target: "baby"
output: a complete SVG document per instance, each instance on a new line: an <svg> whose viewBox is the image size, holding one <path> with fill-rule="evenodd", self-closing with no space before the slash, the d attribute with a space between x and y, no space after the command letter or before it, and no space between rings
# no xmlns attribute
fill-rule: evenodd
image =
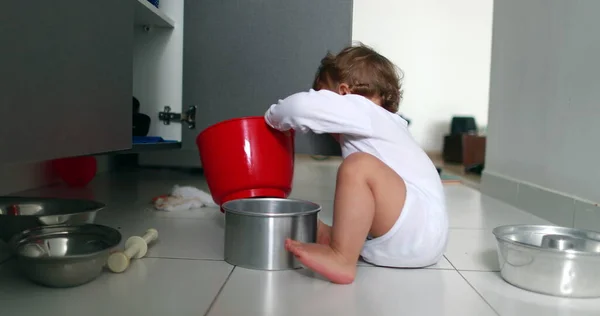
<svg viewBox="0 0 600 316"><path fill-rule="evenodd" d="M330 133L339 141L344 159L337 173L333 220L332 226L319 222L317 244L303 243L288 239L284 246L305 266L335 283L348 284L354 281L357 269L356 265L360 255L367 262L380 266L406 268L424 267L435 264L442 257L447 243L448 223L442 184L435 166L409 133L407 122L397 114L402 93L399 75L393 63L364 44L346 48L336 55L329 54L322 60L311 90L292 95L271 106L265 115L266 122L272 127L281 131L293 129L300 132Z"/></svg>

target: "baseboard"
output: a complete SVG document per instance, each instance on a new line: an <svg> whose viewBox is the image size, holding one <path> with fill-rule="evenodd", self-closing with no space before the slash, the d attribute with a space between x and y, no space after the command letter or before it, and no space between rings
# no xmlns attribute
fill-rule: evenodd
<svg viewBox="0 0 600 316"><path fill-rule="evenodd" d="M144 166L155 167L160 166L182 168L202 168L198 151L194 149L187 149L183 148L179 150L158 151L139 154L139 162L140 166Z"/></svg>
<svg viewBox="0 0 600 316"><path fill-rule="evenodd" d="M114 169L114 165L113 156L107 155L105 156L96 156L97 162L97 175L100 174L110 172Z"/></svg>
<svg viewBox="0 0 600 316"><path fill-rule="evenodd" d="M0 195L5 195L36 188L50 185L55 183L59 180L53 173L48 162L37 162L33 163L28 163L4 165L0 166Z"/></svg>
<svg viewBox="0 0 600 316"><path fill-rule="evenodd" d="M58 183L60 181L53 171L48 161L40 162L15 164L0 166L0 195L6 195L48 186ZM113 171L113 166L111 156L97 156L97 175L103 173Z"/></svg>
<svg viewBox="0 0 600 316"><path fill-rule="evenodd" d="M578 197L555 191L538 185L502 175L491 171L484 170L482 177L481 192L487 195L505 202L548 221L560 226L600 231L600 208L597 203L585 200Z"/></svg>

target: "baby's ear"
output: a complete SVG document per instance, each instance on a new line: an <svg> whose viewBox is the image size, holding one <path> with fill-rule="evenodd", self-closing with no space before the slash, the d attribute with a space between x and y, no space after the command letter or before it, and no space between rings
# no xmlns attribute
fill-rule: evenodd
<svg viewBox="0 0 600 316"><path fill-rule="evenodd" d="M338 94L343 95L349 94L351 93L351 89L349 87L346 83L343 83L338 86Z"/></svg>

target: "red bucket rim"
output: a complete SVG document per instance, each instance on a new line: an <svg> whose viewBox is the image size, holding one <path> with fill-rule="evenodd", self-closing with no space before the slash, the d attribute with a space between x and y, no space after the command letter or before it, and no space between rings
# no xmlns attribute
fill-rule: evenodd
<svg viewBox="0 0 600 316"><path fill-rule="evenodd" d="M236 118L226 120L212 125L206 128L201 132L199 133L198 137L199 137L206 132L221 125L229 123L236 121L245 120L259 120L259 119L264 121L264 116L248 116L244 117Z"/></svg>

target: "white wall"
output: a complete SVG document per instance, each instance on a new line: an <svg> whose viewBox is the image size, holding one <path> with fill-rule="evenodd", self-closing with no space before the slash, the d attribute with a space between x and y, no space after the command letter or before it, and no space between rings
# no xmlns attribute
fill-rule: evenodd
<svg viewBox="0 0 600 316"><path fill-rule="evenodd" d="M353 39L373 47L397 64L405 73L405 97L399 111L411 120L411 132L425 150L439 152L442 148L443 135L449 132L451 116L465 115L474 116L479 125L487 125L493 0L354 0Z"/></svg>
<svg viewBox="0 0 600 316"><path fill-rule="evenodd" d="M170 106L172 113L182 113L182 82L183 60L183 42L184 28L183 17L183 0L162 0L160 4L160 10L175 21L175 29L152 27L149 32L144 31L143 27L139 26L134 27L133 60L133 94L140 102L140 112L150 116L152 120L148 136L160 136L167 140L181 141L182 135L182 124L176 123L166 125L157 120L158 112L163 111L165 106ZM146 155L142 153L140 160L143 161ZM185 109L190 106L186 104Z"/></svg>
<svg viewBox="0 0 600 316"><path fill-rule="evenodd" d="M600 24L596 14L600 11L600 1L594 0L569 1L553 0L503 0L496 2L494 12L494 35L491 80L489 134L487 146L486 172L527 182L555 191L600 203L600 100L600 42L597 34Z"/></svg>

